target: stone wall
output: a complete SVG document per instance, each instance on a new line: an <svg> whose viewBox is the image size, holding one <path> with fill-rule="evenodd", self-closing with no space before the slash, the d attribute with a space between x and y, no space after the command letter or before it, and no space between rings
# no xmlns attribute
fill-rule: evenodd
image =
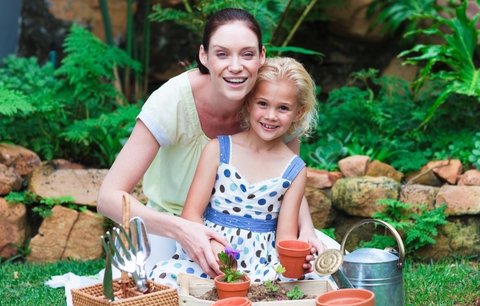
<svg viewBox="0 0 480 306"><path fill-rule="evenodd" d="M336 240L341 242L346 232L358 221L372 216L382 208L375 203L379 199L396 199L413 204L414 211L423 205L431 209L443 204L447 204L448 223L440 228L436 245L423 248L417 253L423 257L435 259L447 256L477 255L480 251L480 174L476 169L461 173L461 164L455 161L443 161L431 163L418 173L407 176L411 179L404 182L404 175L388 165L375 161L371 161L365 156L351 156L339 162L340 171L336 172L308 169L308 178L306 194L315 228L335 228ZM95 212L96 200L100 185L107 171L106 169L84 169L81 165L62 160L42 162L34 152L19 146L0 144L0 234L0 257L7 258L18 254L18 248L22 249L29 237L31 251L27 259L34 262L54 261L67 258L84 259L92 259L101 257L102 251L99 237L104 234L104 218ZM11 192L26 189L41 198L73 196L76 205L88 207L87 211L81 212L61 206L55 206L50 217L44 219L38 228L35 227L27 208L24 204L10 205L3 198ZM372 229L367 229L354 232L348 240L347 249L354 249L359 240L367 240L371 237ZM429 182L435 186L415 183L415 180L425 180L428 172L433 172ZM135 196L145 203L146 199L141 191L141 184L134 191ZM452 186L449 182L457 183Z"/></svg>

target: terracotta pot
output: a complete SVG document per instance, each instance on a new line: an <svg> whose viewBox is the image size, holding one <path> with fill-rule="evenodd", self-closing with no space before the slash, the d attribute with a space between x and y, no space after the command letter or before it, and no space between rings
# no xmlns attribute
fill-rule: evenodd
<svg viewBox="0 0 480 306"><path fill-rule="evenodd" d="M295 240L284 240L277 243L277 250L279 257L280 262L286 270L283 276L290 278L299 278L304 275L304 271L303 264L305 263L305 259L308 254L310 254L311 246L309 243L303 241Z"/></svg>
<svg viewBox="0 0 480 306"><path fill-rule="evenodd" d="M253 304L252 303L248 298L244 297L229 297L231 298L227 298L219 300L213 303L212 306L250 306Z"/></svg>
<svg viewBox="0 0 480 306"><path fill-rule="evenodd" d="M242 279L234 282L227 282L223 281L225 275L220 275L215 277L214 281L217 292L219 299L223 299L231 297L245 297L247 294L250 287L250 279L245 275L243 275Z"/></svg>
<svg viewBox="0 0 480 306"><path fill-rule="evenodd" d="M373 292L365 289L355 288L349 288L347 289L341 289L327 292L317 296L315 302L316 300L316 306L330 306L334 305L351 306L375 306L375 296Z"/></svg>

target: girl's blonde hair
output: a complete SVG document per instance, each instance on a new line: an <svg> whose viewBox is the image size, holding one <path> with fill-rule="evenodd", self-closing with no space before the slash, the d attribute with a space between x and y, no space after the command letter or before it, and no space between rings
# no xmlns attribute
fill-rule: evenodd
<svg viewBox="0 0 480 306"><path fill-rule="evenodd" d="M259 83L266 81L271 82L285 80L293 82L297 91L296 96L299 107L300 115L292 124L287 134L293 134L296 136L308 135L309 131L315 126L316 119L315 94L315 84L313 80L302 64L293 58L285 57L275 57L273 58L267 58L265 64L259 69L257 79L255 85L251 91L246 97L242 110L243 120L242 127L247 128L250 126L247 108L249 103L257 88Z"/></svg>

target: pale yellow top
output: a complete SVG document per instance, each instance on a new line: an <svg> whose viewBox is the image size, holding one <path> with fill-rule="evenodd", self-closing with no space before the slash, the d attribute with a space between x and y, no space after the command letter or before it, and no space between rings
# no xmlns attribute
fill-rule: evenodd
<svg viewBox="0 0 480 306"><path fill-rule="evenodd" d="M147 205L159 211L165 211L179 215L182 211L186 196L202 151L209 139L204 133L201 127L187 73L185 72L170 80L153 92L145 103L138 117L147 127L157 140L161 147L154 160L144 176L143 185L143 191L149 200Z"/></svg>

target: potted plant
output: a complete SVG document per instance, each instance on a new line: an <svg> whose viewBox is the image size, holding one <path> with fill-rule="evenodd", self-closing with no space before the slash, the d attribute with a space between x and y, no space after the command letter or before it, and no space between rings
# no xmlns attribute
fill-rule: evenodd
<svg viewBox="0 0 480 306"><path fill-rule="evenodd" d="M225 249L218 254L218 256L220 263L220 270L224 273L214 278L215 287L219 298L220 299L231 297L242 297L246 296L250 287L250 280L247 275L237 270L237 260L239 256L239 251L227 246Z"/></svg>
<svg viewBox="0 0 480 306"><path fill-rule="evenodd" d="M282 275L289 278L299 278L304 275L304 270L303 265L305 261L306 256L310 253L311 247L309 243L303 241L295 240L284 240L277 243L277 251L279 256L280 264L285 268L285 272Z"/></svg>

